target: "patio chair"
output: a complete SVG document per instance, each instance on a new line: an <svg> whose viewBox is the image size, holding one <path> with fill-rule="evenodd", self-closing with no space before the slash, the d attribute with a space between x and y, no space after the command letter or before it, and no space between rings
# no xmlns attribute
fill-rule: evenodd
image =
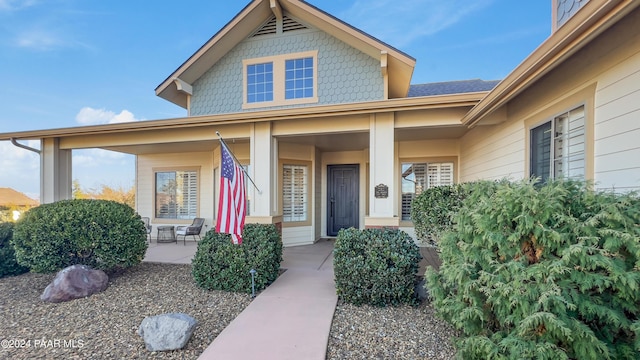
<svg viewBox="0 0 640 360"><path fill-rule="evenodd" d="M176 239L179 240L178 236L183 236L183 245L186 245L186 236L192 236L194 240L197 244L196 235L201 241L200 233L204 224L204 218L195 218L190 226L178 226L176 229Z"/></svg>
<svg viewBox="0 0 640 360"><path fill-rule="evenodd" d="M152 226L150 223L150 218L148 217L141 217L142 222L143 221L145 228L147 236L147 240L151 243L151 238Z"/></svg>

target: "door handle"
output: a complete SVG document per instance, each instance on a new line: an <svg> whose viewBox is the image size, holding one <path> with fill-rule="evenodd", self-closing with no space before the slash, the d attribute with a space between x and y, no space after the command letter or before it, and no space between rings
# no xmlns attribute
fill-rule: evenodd
<svg viewBox="0 0 640 360"><path fill-rule="evenodd" d="M335 199L332 197L330 201L331 203L330 207L331 211L330 214L331 217L334 217L334 211Z"/></svg>

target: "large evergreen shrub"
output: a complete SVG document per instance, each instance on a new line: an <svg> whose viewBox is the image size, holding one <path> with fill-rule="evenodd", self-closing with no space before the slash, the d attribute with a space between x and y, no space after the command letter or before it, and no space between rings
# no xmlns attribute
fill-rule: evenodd
<svg viewBox="0 0 640 360"><path fill-rule="evenodd" d="M15 258L15 252L13 246L9 243L13 235L13 230L14 224L7 222L5 223L0 223L0 278L7 276L18 275L30 271L27 267L22 266L18 264Z"/></svg>
<svg viewBox="0 0 640 360"><path fill-rule="evenodd" d="M16 224L12 241L15 248L17 261L22 265L27 266L34 272L53 272L74 264L82 264L105 270L129 267L140 263L144 257L147 248L145 227L140 218L131 207L117 202L104 200L75 199L40 205L27 211Z"/></svg>
<svg viewBox="0 0 640 360"><path fill-rule="evenodd" d="M469 359L637 359L640 347L640 200L633 194L620 195L590 191L584 184L568 181L547 183L543 186L528 182L502 184L485 192L477 189L465 201L458 215L455 231L447 233L440 241L442 264L439 273L430 268L427 273L428 284L438 312L462 333L456 341L459 357Z"/></svg>
<svg viewBox="0 0 640 360"><path fill-rule="evenodd" d="M213 230L208 231L204 239L200 241L194 258L192 262L192 274L196 283L202 288L210 290L220 290L251 293L252 287L250 270L255 268L255 291L263 290L278 277L282 255L282 242L280 234L274 225L254 224L246 224L243 231L243 241L241 245L233 244L230 235L217 233Z"/></svg>
<svg viewBox="0 0 640 360"><path fill-rule="evenodd" d="M403 231L387 229L370 229L360 230L351 228L340 230L334 248L334 270L337 293L342 300L358 305L367 304L379 306L396 305L403 303L415 303L416 299L414 288L418 266L421 257L417 246L411 237Z"/></svg>

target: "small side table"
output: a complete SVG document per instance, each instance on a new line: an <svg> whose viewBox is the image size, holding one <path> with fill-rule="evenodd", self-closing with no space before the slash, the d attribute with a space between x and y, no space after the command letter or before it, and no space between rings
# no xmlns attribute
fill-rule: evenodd
<svg viewBox="0 0 640 360"><path fill-rule="evenodd" d="M157 243L167 243L176 242L177 244L176 236L175 238L174 226L158 226L157 229L158 233L157 238Z"/></svg>

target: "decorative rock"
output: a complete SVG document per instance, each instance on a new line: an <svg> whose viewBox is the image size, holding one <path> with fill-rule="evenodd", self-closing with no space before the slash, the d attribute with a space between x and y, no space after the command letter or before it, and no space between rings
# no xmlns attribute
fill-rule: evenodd
<svg viewBox="0 0 640 360"><path fill-rule="evenodd" d="M138 329L138 333L144 340L147 351L164 351L182 349L189 340L198 322L188 315L181 313L170 313L144 318Z"/></svg>
<svg viewBox="0 0 640 360"><path fill-rule="evenodd" d="M53 303L62 302L89 296L95 293L104 291L107 287L108 283L108 276L101 270L96 270L84 265L73 265L58 272L54 280L45 289L40 298L44 301Z"/></svg>

